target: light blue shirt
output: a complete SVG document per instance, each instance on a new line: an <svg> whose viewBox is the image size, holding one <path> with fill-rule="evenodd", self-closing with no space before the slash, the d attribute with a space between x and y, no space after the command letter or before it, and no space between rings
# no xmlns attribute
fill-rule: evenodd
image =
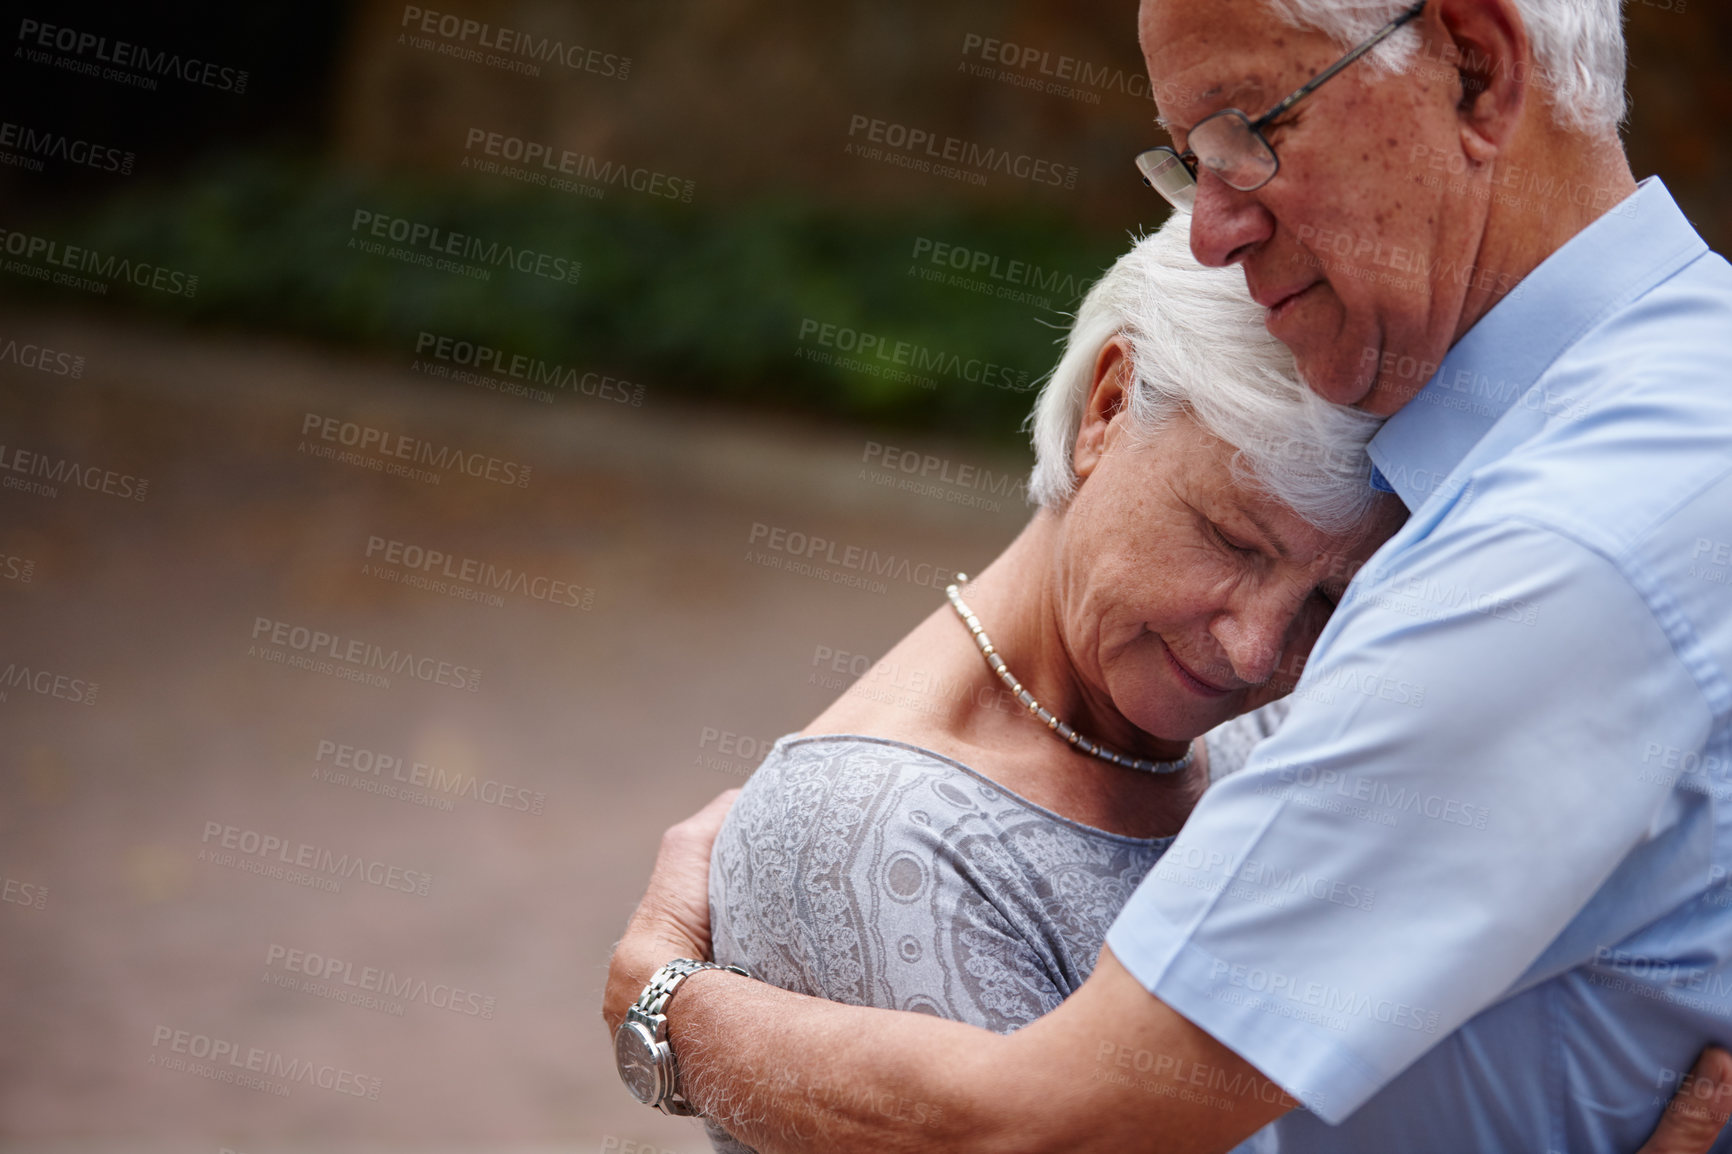
<svg viewBox="0 0 1732 1154"><path fill-rule="evenodd" d="M1141 885L1110 931L1107 944L1143 985L1305 1103L1246 1144L1257 1151L1628 1154L1640 1145L1705 1042L1732 1043L1732 299L1732 266L1705 246L1657 178L1552 255L1457 344L1433 379L1374 439L1371 457L1413 516L1360 574L1316 646L1285 723L1240 772L1210 790L1163 862Z"/></svg>

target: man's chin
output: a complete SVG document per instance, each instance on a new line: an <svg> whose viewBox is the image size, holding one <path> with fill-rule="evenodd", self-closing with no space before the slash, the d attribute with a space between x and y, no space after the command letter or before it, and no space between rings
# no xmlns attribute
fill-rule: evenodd
<svg viewBox="0 0 1732 1154"><path fill-rule="evenodd" d="M1365 358L1337 344L1292 349L1300 378L1314 393L1326 400L1339 405L1359 405L1370 395L1376 382L1375 361L1368 368Z"/></svg>

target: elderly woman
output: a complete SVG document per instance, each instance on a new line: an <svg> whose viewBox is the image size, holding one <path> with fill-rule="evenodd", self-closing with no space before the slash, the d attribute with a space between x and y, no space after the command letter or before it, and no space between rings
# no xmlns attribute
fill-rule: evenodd
<svg viewBox="0 0 1732 1154"><path fill-rule="evenodd" d="M1054 1008L1089 976L1115 915L1176 835L1211 776L1242 762L1257 728L1221 731L1211 744L1200 736L1287 693L1350 575L1401 522L1401 505L1370 488L1364 447L1378 422L1323 401L1296 380L1286 348L1268 334L1237 270L1205 270L1190 257L1182 220L1139 242L1089 292L1032 418L1037 459L1030 492L1041 508L1018 538L982 573L968 580L882 660L963 689L911 711L876 699L864 678L798 735L781 739L745 787L714 845L710 888L715 957L785 988L855 1004L921 1011L1008 1033ZM717 1149L741 1149L712 1124Z"/></svg>

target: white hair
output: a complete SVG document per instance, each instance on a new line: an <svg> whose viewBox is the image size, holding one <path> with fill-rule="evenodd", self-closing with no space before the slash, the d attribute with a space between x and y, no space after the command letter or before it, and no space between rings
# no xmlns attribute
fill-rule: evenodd
<svg viewBox="0 0 1732 1154"><path fill-rule="evenodd" d="M1628 113L1625 83L1627 63L1621 0L1513 0L1527 31L1535 66L1534 77L1550 104L1553 119L1559 126L1591 135L1614 134ZM1320 31L1347 48L1362 42L1411 5L1412 0L1267 0L1272 9L1292 26ZM1367 58L1394 72L1407 71L1420 40L1418 30L1410 24L1375 48Z"/></svg>
<svg viewBox="0 0 1732 1154"><path fill-rule="evenodd" d="M1061 358L1044 387L1029 418L1036 461L1029 488L1030 499L1049 509L1063 509L1078 488L1072 454L1093 385L1099 354L1115 336L1126 340L1133 377L1126 412L1137 428L1150 431L1180 412L1235 449L1235 475L1289 506L1308 522L1328 532L1344 532L1363 516L1375 499L1365 446L1382 422L1358 410L1324 401L1300 381L1291 352L1264 327L1264 310L1249 299L1241 270L1205 268L1190 255L1188 214L1175 213L1160 230L1140 240L1093 285L1075 315Z"/></svg>

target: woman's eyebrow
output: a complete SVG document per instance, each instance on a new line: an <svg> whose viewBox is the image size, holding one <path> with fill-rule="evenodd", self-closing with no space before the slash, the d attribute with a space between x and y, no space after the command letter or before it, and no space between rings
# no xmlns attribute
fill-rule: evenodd
<svg viewBox="0 0 1732 1154"><path fill-rule="evenodd" d="M1273 548L1280 559L1284 561L1289 559L1290 554L1284 542L1254 510L1248 507L1241 507L1239 511L1256 527L1265 539Z"/></svg>

